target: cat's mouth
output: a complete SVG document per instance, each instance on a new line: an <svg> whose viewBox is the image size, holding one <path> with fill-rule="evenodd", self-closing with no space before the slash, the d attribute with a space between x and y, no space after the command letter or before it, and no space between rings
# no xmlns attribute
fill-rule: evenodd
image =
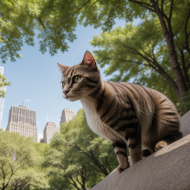
<svg viewBox="0 0 190 190"><path fill-rule="evenodd" d="M74 101L78 100L76 97L76 96L65 95L64 98L70 101Z"/></svg>

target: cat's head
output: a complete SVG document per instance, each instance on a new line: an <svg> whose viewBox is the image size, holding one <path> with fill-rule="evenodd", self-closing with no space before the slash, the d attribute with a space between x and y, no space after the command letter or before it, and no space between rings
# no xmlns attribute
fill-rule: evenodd
<svg viewBox="0 0 190 190"><path fill-rule="evenodd" d="M63 93L63 97L71 101L79 100L86 97L91 95L97 88L100 84L101 82L101 78L99 69L93 57L90 52L86 51L83 58L82 62L72 67L69 67L58 63L58 65L63 75L62 76L62 81L61 79Z"/></svg>

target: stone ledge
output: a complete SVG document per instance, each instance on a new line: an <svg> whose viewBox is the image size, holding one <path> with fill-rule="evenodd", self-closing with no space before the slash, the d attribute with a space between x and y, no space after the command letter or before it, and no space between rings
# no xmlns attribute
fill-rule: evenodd
<svg viewBox="0 0 190 190"><path fill-rule="evenodd" d="M119 176L115 170L109 175L105 178L102 181L92 188L92 190L186 190L190 189L190 134L190 117L190 111L184 115L180 120L181 124L181 131L185 137L171 144L137 163L123 172Z"/></svg>
<svg viewBox="0 0 190 190"><path fill-rule="evenodd" d="M189 134L190 134L190 111L188 111L185 115L180 118L180 130L183 134L183 136L185 136Z"/></svg>

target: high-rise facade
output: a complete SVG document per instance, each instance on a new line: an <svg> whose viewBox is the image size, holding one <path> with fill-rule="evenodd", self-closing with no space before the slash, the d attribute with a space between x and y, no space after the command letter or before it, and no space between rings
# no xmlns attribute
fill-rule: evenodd
<svg viewBox="0 0 190 190"><path fill-rule="evenodd" d="M0 129L1 127L2 117L3 113L4 103L4 98L2 97L0 97ZM0 74L3 75L4 69L5 68L0 66ZM1 87L0 90L2 90L6 91L6 87ZM0 82L1 82L1 81L0 80Z"/></svg>
<svg viewBox="0 0 190 190"><path fill-rule="evenodd" d="M28 137L33 137L34 142L37 142L38 138L38 136L36 124L36 111L31 110L27 107L23 106L20 105L19 107L15 106L12 106L9 112L9 116L7 129L5 130L12 132L16 132L20 134L21 135Z"/></svg>
<svg viewBox="0 0 190 190"><path fill-rule="evenodd" d="M62 112L60 124L66 122L70 121L71 119L72 121L72 117L73 118L75 114L73 113L75 112L69 109L64 109Z"/></svg>
<svg viewBox="0 0 190 190"><path fill-rule="evenodd" d="M59 129L56 124L51 122L47 122L47 123L43 131L44 143L49 144L51 139L52 139L54 134L60 131L59 130Z"/></svg>

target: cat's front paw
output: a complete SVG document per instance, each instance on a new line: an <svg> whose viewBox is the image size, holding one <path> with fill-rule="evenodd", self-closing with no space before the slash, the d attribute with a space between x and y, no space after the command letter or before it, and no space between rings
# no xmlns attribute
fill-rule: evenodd
<svg viewBox="0 0 190 190"><path fill-rule="evenodd" d="M159 141L156 145L155 147L155 151L157 151L163 148L168 145L168 143L164 141Z"/></svg>
<svg viewBox="0 0 190 190"><path fill-rule="evenodd" d="M128 168L129 167L124 168L119 166L117 168L117 173L119 174L124 171L124 170Z"/></svg>

